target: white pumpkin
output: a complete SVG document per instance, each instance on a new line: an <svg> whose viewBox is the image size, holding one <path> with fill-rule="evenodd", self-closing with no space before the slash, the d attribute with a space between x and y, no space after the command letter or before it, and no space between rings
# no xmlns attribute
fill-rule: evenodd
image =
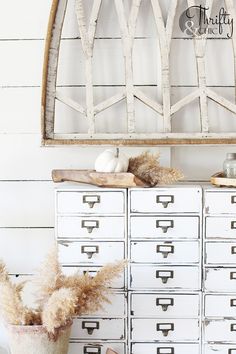
<svg viewBox="0 0 236 354"><path fill-rule="evenodd" d="M109 173L116 172L127 172L129 163L129 160L127 156L119 151L119 148L115 149L108 149L101 153L97 158L95 162L95 170L98 172L105 172Z"/></svg>

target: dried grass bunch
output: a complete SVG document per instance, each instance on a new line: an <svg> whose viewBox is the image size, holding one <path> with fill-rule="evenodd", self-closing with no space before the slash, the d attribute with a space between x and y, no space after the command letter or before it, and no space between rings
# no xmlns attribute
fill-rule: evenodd
<svg viewBox="0 0 236 354"><path fill-rule="evenodd" d="M114 279L119 276L124 267L124 261L117 262L113 264L109 264L105 266L92 278L88 273L82 275L78 272L70 276L64 275L58 260L57 246L49 254L36 275L33 280L36 287L35 299L37 304L36 308L30 308L23 304L22 293L25 283L16 284L12 283L5 266L3 262L0 262L0 309L2 317L8 324L15 325L43 325L47 330L50 337L55 337L59 328L66 325L71 322L74 316L79 316L85 314L90 314L95 312L101 308L104 302L110 303L108 296L110 292L109 286Z"/></svg>
<svg viewBox="0 0 236 354"><path fill-rule="evenodd" d="M132 173L148 185L152 187L158 185L171 184L176 182L184 177L182 173L178 170L173 168L161 167L159 161L160 157L158 153L156 154L151 154L148 150L140 155L129 159L129 165L128 172Z"/></svg>

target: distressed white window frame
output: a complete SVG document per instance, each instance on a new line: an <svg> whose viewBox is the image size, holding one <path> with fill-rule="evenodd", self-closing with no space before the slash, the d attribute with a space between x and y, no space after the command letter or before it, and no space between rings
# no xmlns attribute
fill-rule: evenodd
<svg viewBox="0 0 236 354"><path fill-rule="evenodd" d="M75 9L85 62L86 88L86 107L57 91L56 86L58 63L61 35L67 4L67 0L53 0L50 16L45 51L42 93L42 145L72 144L97 145L164 145L199 144L236 144L236 132L230 133L209 133L209 126L207 100L208 98L236 115L236 105L206 86L205 52L207 41L204 36L194 40L198 80L198 88L171 106L171 97L169 57L174 20L178 3L178 0L171 0L171 5L169 9L167 22L165 27L160 6L159 0L150 0L153 10L158 36L161 59L162 93L162 104L159 103L147 96L133 84L132 55L136 24L140 7L142 0L133 0L128 20L126 19L123 0L114 0L118 18L122 37L125 67L125 88L115 95L96 105L94 104L93 89L92 66L93 48L97 22L102 0L94 0L91 12L88 29L86 27L83 5L83 0L75 0L76 5ZM84 115L88 119L89 125L87 134L54 134L55 108L56 99L61 102ZM95 123L96 115L122 100L126 100L127 112L127 132L120 134L107 133L99 134L95 132ZM199 99L201 131L197 133L175 133L171 131L171 123L173 115L181 109L197 99ZM134 103L135 97L163 117L163 131L158 133L135 133L135 116ZM235 7L233 0L225 0L226 7L236 23ZM234 31L232 39L235 67L236 68L236 31ZM206 6L211 10L214 0L206 0ZM193 6L196 0L187 0L189 6ZM235 83L236 81L236 69L235 70Z"/></svg>

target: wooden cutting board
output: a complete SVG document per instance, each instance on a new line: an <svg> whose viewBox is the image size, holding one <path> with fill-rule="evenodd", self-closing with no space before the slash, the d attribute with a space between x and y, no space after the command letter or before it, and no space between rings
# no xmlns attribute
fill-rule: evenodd
<svg viewBox="0 0 236 354"><path fill-rule="evenodd" d="M97 172L93 170L52 170L52 178L55 183L67 181L76 182L95 185L101 187L115 187L119 188L138 187L150 187L142 181L131 173L103 173Z"/></svg>

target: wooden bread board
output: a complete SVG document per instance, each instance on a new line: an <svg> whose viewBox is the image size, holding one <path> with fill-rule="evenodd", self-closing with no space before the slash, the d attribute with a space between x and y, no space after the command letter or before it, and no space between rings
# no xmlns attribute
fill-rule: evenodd
<svg viewBox="0 0 236 354"><path fill-rule="evenodd" d="M223 172L218 172L211 177L210 182L214 185L221 187L236 187L236 178L230 178L224 177L224 176Z"/></svg>
<svg viewBox="0 0 236 354"><path fill-rule="evenodd" d="M149 186L131 173L103 173L97 172L93 170L52 170L52 178L55 183L69 181L95 185L101 187L115 187L119 188L138 187L147 187Z"/></svg>

